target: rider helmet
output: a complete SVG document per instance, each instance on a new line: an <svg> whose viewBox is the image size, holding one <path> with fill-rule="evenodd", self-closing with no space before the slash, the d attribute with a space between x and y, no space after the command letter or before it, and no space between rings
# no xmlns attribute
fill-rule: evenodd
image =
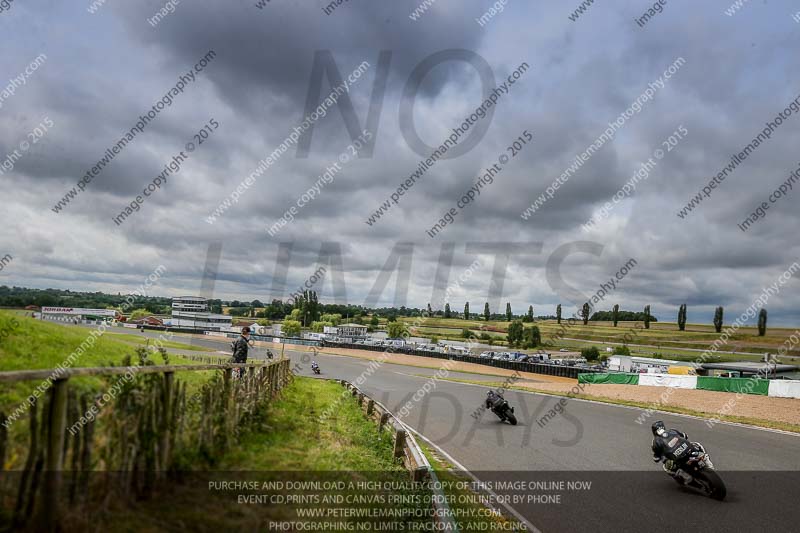
<svg viewBox="0 0 800 533"><path fill-rule="evenodd" d="M666 433L666 429L665 424L661 421L655 421L657 422L653 423L651 428L654 436L662 436Z"/></svg>

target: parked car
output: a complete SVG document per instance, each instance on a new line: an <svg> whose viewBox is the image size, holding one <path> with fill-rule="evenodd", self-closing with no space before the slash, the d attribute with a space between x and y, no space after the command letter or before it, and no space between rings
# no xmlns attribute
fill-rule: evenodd
<svg viewBox="0 0 800 533"><path fill-rule="evenodd" d="M478 356L481 358L485 359L489 359L493 358L496 353L497 352L489 351L484 351Z"/></svg>
<svg viewBox="0 0 800 533"><path fill-rule="evenodd" d="M563 352L568 352L569 350L565 348L562 348L558 351Z"/></svg>

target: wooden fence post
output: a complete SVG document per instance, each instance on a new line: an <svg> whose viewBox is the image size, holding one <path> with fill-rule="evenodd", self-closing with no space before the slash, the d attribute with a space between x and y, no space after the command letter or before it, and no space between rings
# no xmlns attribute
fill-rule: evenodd
<svg viewBox="0 0 800 533"><path fill-rule="evenodd" d="M45 485L43 493L42 517L46 531L53 531L57 529L60 517L59 506L59 501L63 464L63 445L66 420L67 396L67 379L58 379L52 382L50 407L48 421L48 439L47 443Z"/></svg>
<svg viewBox="0 0 800 533"><path fill-rule="evenodd" d="M227 408L228 403L228 399L230 395L232 374L232 369L227 367L224 371L224 385L223 392L224 396L223 401L223 405Z"/></svg>
<svg viewBox="0 0 800 533"><path fill-rule="evenodd" d="M172 430L171 425L173 414L172 412L175 407L172 403L174 376L174 372L164 372L164 379L163 402L163 413L162 430L159 445L160 458L159 465L164 472L168 469L168 463L170 452L171 432Z"/></svg>
<svg viewBox="0 0 800 533"><path fill-rule="evenodd" d="M0 412L0 466L5 465L5 461L7 441L8 437L6 423L7 425L7 419L6 415L2 412Z"/></svg>
<svg viewBox="0 0 800 533"><path fill-rule="evenodd" d="M404 456L404 449L406 438L406 430L401 428L397 428L396 431L394 445L394 457L398 458Z"/></svg>

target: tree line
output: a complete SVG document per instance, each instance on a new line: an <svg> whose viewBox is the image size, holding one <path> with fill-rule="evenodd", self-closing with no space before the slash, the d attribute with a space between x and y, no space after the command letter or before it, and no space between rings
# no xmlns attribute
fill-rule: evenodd
<svg viewBox="0 0 800 533"><path fill-rule="evenodd" d="M562 320L562 306L558 303L555 315L540 316L534 317L534 309L531 304L524 315L514 315L509 301L505 304L505 313L492 313L488 302L484 303L483 314L471 313L469 301L465 303L463 313L451 309L450 302L446 303L443 310L433 310L429 302L426 309L402 306L398 308L393 307L369 308L348 304L331 304L319 303L316 291L306 291L293 302L274 299L266 305L256 298L250 302L236 300L208 299L209 312L222 313L224 307L228 307L230 316L250 317L258 319L283 320L296 309L301 309L300 320L302 327L309 327L314 322L320 321L321 315L339 315L354 323L363 323L368 315L385 318L392 323L398 316L411 317L427 316L431 317L494 320L511 322L518 319L525 323L532 323L536 320L555 319L560 324ZM75 291L49 288L40 289L0 285L0 307L50 306L113 309L120 309L128 295L123 293L112 294L100 292ZM658 319L651 314L649 304L640 312L621 310L616 303L610 311L596 311L592 313L588 302L581 307L579 314L585 325L590 321L601 321L612 322L615 328L620 320L643 322L646 329ZM152 314L171 314L171 298L155 296L137 296L136 306ZM721 332L723 326L724 308L719 305L715 310L712 322L717 333ZM761 308L757 324L759 337L766 335L768 310ZM682 303L678 308L677 323L679 331L685 331L687 316L687 305Z"/></svg>

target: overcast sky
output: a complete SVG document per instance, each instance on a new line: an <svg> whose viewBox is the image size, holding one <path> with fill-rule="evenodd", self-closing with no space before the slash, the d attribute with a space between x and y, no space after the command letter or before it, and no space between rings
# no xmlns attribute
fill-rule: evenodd
<svg viewBox="0 0 800 533"><path fill-rule="evenodd" d="M199 294L209 245L223 242L213 295L224 299L265 300L286 295L315 272L323 242L339 242L347 302L363 304L398 243L411 263L408 290L396 294L394 274L374 301L424 307L431 299L437 268L454 242L448 283L461 283L449 293L450 306L481 311L488 297L496 257L485 244L512 251L496 303L522 314L533 303L536 314L552 314L559 303L572 310L579 293L590 297L632 257L638 262L598 307L638 310L649 303L658 319L674 321L679 303L688 303L690 321L710 322L715 305L725 305L727 323L740 313L799 257L797 191L778 201L745 233L736 226L800 165L800 117L794 113L683 220L676 213L800 93L800 26L791 16L800 8L791 1L750 2L732 16L724 14L731 2L673 0L643 27L636 25L648 2L597 2L573 22L568 17L579 2L511 0L482 26L476 22L495 2L439 0L415 21L408 16L420 2L349 0L326 16L323 0L273 0L260 10L255 1L184 1L154 26L148 22L166 2L109 0L91 14L89 0L64 2L17 0L1 13L0 92L42 53L47 59L0 103L0 165L47 118L53 125L0 176L0 254L14 257L0 272L0 285L131 292L161 263L168 269L152 295ZM352 143L339 105L316 121L307 158L291 147L211 225L206 219L304 119L315 57L328 50L343 78L365 61L370 65L348 93L360 129L366 127L369 110L377 116L373 154L340 164L342 170L273 237L267 231ZM371 227L365 221L424 160L401 132L401 122L409 122L424 143L436 147L482 103L483 97L525 62L529 68L479 123L486 130L476 145L461 156L439 161ZM52 207L210 50L216 54L201 73L58 214ZM671 78L527 221L520 214L679 57L684 61ZM427 231L526 130L534 137L436 238ZM687 132L628 196L589 232L580 228L681 126ZM212 119L219 125L172 176L119 226L112 221ZM798 279L791 279L767 304L772 324L798 324ZM595 242L592 253L577 251L589 245L573 245L560 270L567 288L548 282L545 265L557 250L577 241ZM401 102L412 71L432 56L443 58L422 79L411 113ZM328 264L328 276L315 286L323 302L333 302L335 269ZM444 50L463 50L490 68L489 86L473 65ZM280 243L293 243L285 282L276 265ZM327 69L320 88L322 98L332 90ZM384 92L375 82L388 63Z"/></svg>

